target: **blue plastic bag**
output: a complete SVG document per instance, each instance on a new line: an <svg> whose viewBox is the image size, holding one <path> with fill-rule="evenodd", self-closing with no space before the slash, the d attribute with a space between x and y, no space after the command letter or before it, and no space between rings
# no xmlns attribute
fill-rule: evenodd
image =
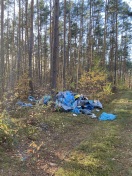
<svg viewBox="0 0 132 176"><path fill-rule="evenodd" d="M45 105L46 103L46 106L51 99L51 96L47 95L43 97L44 99L43 103L44 102Z"/></svg>
<svg viewBox="0 0 132 176"><path fill-rule="evenodd" d="M36 102L37 100L32 96L28 96L28 100L32 102Z"/></svg>
<svg viewBox="0 0 132 176"><path fill-rule="evenodd" d="M78 107L75 108L71 111L76 114L80 114L80 111Z"/></svg>
<svg viewBox="0 0 132 176"><path fill-rule="evenodd" d="M114 120L116 117L117 116L113 114L109 114L104 112L100 115L99 120L101 121L110 120Z"/></svg>
<svg viewBox="0 0 132 176"><path fill-rule="evenodd" d="M26 103L19 101L15 104L18 105L22 107L31 107L34 106L30 103Z"/></svg>

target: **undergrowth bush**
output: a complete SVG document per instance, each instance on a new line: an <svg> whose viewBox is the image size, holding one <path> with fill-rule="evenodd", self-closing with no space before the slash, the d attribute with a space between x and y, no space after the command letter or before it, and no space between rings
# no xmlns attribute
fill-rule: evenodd
<svg viewBox="0 0 132 176"><path fill-rule="evenodd" d="M82 93L83 92L85 95L86 93L88 97L95 99L102 99L106 96L111 94L111 83L107 82L107 73L106 75L105 71L101 71L97 69L97 70L92 71L88 72L84 72L79 82L79 87Z"/></svg>
<svg viewBox="0 0 132 176"><path fill-rule="evenodd" d="M29 86L29 77L27 72L25 72L19 79L17 82L16 86L15 87L15 94L17 97L18 98L22 100L28 99L27 98L29 94L30 87Z"/></svg>
<svg viewBox="0 0 132 176"><path fill-rule="evenodd" d="M127 90L128 88L128 84L125 82L121 80L118 80L117 88L120 90Z"/></svg>
<svg viewBox="0 0 132 176"><path fill-rule="evenodd" d="M0 146L1 146L5 148L11 148L13 145L14 137L13 137L16 132L15 127L15 125L12 121L8 115L9 114L5 111L4 110L2 114L0 114Z"/></svg>

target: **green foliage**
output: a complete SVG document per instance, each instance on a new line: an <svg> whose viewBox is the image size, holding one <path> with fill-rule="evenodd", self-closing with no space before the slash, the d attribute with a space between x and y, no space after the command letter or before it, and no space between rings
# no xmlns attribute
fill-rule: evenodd
<svg viewBox="0 0 132 176"><path fill-rule="evenodd" d="M105 83L104 87L103 85L103 89L99 94L99 98L104 99L108 99L109 100L108 96L111 95L112 95L112 84L107 82L108 83Z"/></svg>
<svg viewBox="0 0 132 176"><path fill-rule="evenodd" d="M119 78L118 81L117 88L121 90L130 89L132 88L132 72L131 67L132 65L130 65L129 67L130 71L129 69L128 72L121 77L123 78Z"/></svg>
<svg viewBox="0 0 132 176"><path fill-rule="evenodd" d="M94 99L95 98L102 98L102 95L107 95L111 94L111 84L106 81L107 77L107 74L103 71L97 70L93 70L95 71L85 72L83 74L79 82L80 84L79 86L81 91L85 93L85 94L92 95Z"/></svg>
<svg viewBox="0 0 132 176"><path fill-rule="evenodd" d="M41 24L43 24L47 23L48 17L48 16L50 13L50 11L48 5L45 4L44 1L41 0L39 3L40 13L40 18Z"/></svg>
<svg viewBox="0 0 132 176"><path fill-rule="evenodd" d="M106 84L103 88L103 92L107 95L111 94L111 83L106 83Z"/></svg>
<svg viewBox="0 0 132 176"><path fill-rule="evenodd" d="M11 119L10 120L8 113L6 111L2 111L4 112L0 115L0 146L3 146L4 148L7 147L11 147L13 145L13 141L14 141L13 137L16 132L15 128L14 128L15 126Z"/></svg>
<svg viewBox="0 0 132 176"><path fill-rule="evenodd" d="M76 86L75 83L76 82L71 82L70 87L71 90L74 90Z"/></svg>
<svg viewBox="0 0 132 176"><path fill-rule="evenodd" d="M124 82L125 81L119 80L118 83L117 88L118 86L118 89L122 90L127 89L127 87Z"/></svg>
<svg viewBox="0 0 132 176"><path fill-rule="evenodd" d="M15 88L15 95L19 98L23 100L23 99L27 99L27 98L29 94L30 87L29 86L29 80L28 73L27 72L23 74L18 81Z"/></svg>

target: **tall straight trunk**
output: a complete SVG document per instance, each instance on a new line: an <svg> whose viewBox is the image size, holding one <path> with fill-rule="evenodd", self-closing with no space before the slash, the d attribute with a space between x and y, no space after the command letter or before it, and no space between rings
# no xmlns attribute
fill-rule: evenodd
<svg viewBox="0 0 132 176"><path fill-rule="evenodd" d="M67 50L68 50L67 54L68 52L67 57L67 68L69 75L70 76L71 76L70 72L71 73L70 65L71 55L71 15L69 10L68 17L68 45ZM69 2L70 4L70 0L69 0Z"/></svg>
<svg viewBox="0 0 132 176"><path fill-rule="evenodd" d="M43 65L44 69L44 74L43 72L44 77L44 81L46 85L47 83L49 77L50 76L46 74L49 68L48 67L48 60L47 47L47 35L48 37L47 32L47 28L48 24L46 22L46 27L44 33L44 61L43 59L44 65L43 63L44 67Z"/></svg>
<svg viewBox="0 0 132 176"><path fill-rule="evenodd" d="M24 58L25 60L24 55L25 55L24 50L24 20L25 22L24 17L24 9L23 4L24 6L24 0L22 0L22 5L21 9L23 9L21 11L22 15L21 13L22 18L21 23L21 27L22 31L21 32L21 55L22 59L21 68L24 74L25 70L26 72L24 65Z"/></svg>
<svg viewBox="0 0 132 176"><path fill-rule="evenodd" d="M109 61L109 65L110 79L111 83L113 80L113 65L114 51L114 38L113 34L110 34L110 50Z"/></svg>
<svg viewBox="0 0 132 176"><path fill-rule="evenodd" d="M78 89L78 85L79 77L81 74L82 66L81 62L82 52L82 43L83 29L83 12L84 0L82 0L81 9L80 23L80 27L79 40L78 52L78 56L77 71L77 80L76 85L77 83L76 89Z"/></svg>
<svg viewBox="0 0 132 176"><path fill-rule="evenodd" d="M52 56L52 60L51 64L52 64L51 80L52 80L51 84L52 94L54 94L57 87L57 73L58 59L58 55L59 39L59 0L55 0L54 5L54 14L53 29L53 41L52 54L53 52Z"/></svg>
<svg viewBox="0 0 132 176"><path fill-rule="evenodd" d="M37 26L38 40L37 53L37 59L38 65L37 63L38 67L37 70L38 68L38 76L37 74L38 78L38 82L40 83L41 82L40 79L40 17L39 12L40 14L39 5L39 0L37 0Z"/></svg>
<svg viewBox="0 0 132 176"><path fill-rule="evenodd" d="M29 47L28 34L28 29L29 27L28 24L29 26L28 21L28 0L26 0L25 5L25 57L24 66L27 72L28 69L27 64L27 59L28 57L27 58L28 54Z"/></svg>
<svg viewBox="0 0 132 176"><path fill-rule="evenodd" d="M31 3L31 15L30 30L30 35L29 50L29 80L30 78L29 83L30 90L31 96L33 94L33 90L32 75L32 61L33 47L33 23L34 9L34 0L32 0Z"/></svg>
<svg viewBox="0 0 132 176"><path fill-rule="evenodd" d="M10 70L9 58L10 52L9 54L10 48L10 47L9 43L10 45L9 38L10 31L9 26L9 19L7 19L7 26L6 24L7 29L6 36L7 40L6 45L6 53L5 64L6 62L5 67L5 72L7 75L8 81L5 82L5 89L7 90L10 86L10 82L9 78ZM10 15L9 11L9 7L8 5L7 13L7 17L11 16ZM8 4L9 4L9 0L8 0Z"/></svg>
<svg viewBox="0 0 132 176"><path fill-rule="evenodd" d="M89 15L90 20L89 25L88 38L88 52L87 50L88 54L87 56L88 58L88 64L87 68L89 68L86 70L90 71L91 70L92 58L92 35L91 37L92 33L92 4L91 0L90 0L89 4L90 2L90 17Z"/></svg>
<svg viewBox="0 0 132 176"><path fill-rule="evenodd" d="M103 56L102 65L105 65L106 49L107 48L106 45L106 41L107 27L107 15L108 11L107 13L108 9L107 10L108 5L107 0L105 2L105 17L104 30L104 39L103 52Z"/></svg>
<svg viewBox="0 0 132 176"><path fill-rule="evenodd" d="M116 35L115 48L115 57L114 70L114 85L116 85L117 80L116 69L117 71L117 66L118 52L118 0L116 0L116 15L115 13L116 17Z"/></svg>
<svg viewBox="0 0 132 176"><path fill-rule="evenodd" d="M43 76L44 78L43 74L44 76L43 71L43 46L42 35L41 37L43 30L42 32L41 23L40 21L40 30L39 28L40 32L39 30L40 36L39 37L39 41L40 49L39 47L40 52L39 50L40 64L40 83L41 85L43 81L44 83ZM45 48L44 47L44 49L45 49Z"/></svg>
<svg viewBox="0 0 132 176"><path fill-rule="evenodd" d="M10 88L14 89L14 85L16 80L15 79L15 73L14 68L16 68L16 58L15 43L15 27L16 23L15 25L16 13L16 1L14 0L14 5L13 3L14 8L13 13L13 21L12 28L13 26L12 39L12 46L13 50L11 52L11 62L10 60L11 63L9 81L10 79Z"/></svg>
<svg viewBox="0 0 132 176"><path fill-rule="evenodd" d="M63 52L63 89L67 88L66 87L66 83L65 80L66 82L65 78L66 66L66 0L64 0L64 45L63 49L64 47Z"/></svg>
<svg viewBox="0 0 132 176"><path fill-rule="evenodd" d="M52 0L50 0L50 81L52 84L52 78L53 64L52 65L53 60L52 62L53 56L52 57L53 53L52 50L53 52L52 46L53 48L53 42L52 44L53 38L53 20L52 7Z"/></svg>
<svg viewBox="0 0 132 176"><path fill-rule="evenodd" d="M19 0L19 18L18 31L17 30L18 34L17 33L18 37L18 46L17 59L17 81L19 79L20 75L20 70L21 56L21 0Z"/></svg>
<svg viewBox="0 0 132 176"><path fill-rule="evenodd" d="M0 56L1 54L0 59L0 97L1 99L4 91L4 78L3 80L4 72L4 36L3 38L4 30L3 32L4 28L4 0L1 0L1 44L0 53L1 51Z"/></svg>
<svg viewBox="0 0 132 176"><path fill-rule="evenodd" d="M122 70L122 79L125 84L125 82L126 68L126 64L127 60L126 62L127 54L127 48L126 50L127 46L127 38L125 38L124 43L123 56L123 63L122 67L123 65ZM125 35L127 36L127 31Z"/></svg>

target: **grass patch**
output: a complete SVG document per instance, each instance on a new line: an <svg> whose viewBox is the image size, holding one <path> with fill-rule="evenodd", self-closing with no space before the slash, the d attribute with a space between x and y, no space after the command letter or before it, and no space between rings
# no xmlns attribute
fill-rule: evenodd
<svg viewBox="0 0 132 176"><path fill-rule="evenodd" d="M129 92L124 91L112 96L108 104L104 104L104 112L117 114L117 118L113 121L98 121L98 119L92 119L85 115L72 116L72 113L56 112L52 112L44 106L36 106L30 109L24 108L19 109L10 115L7 125L7 130L5 126L3 129L8 131L10 140L11 138L13 146L11 151L9 144L7 149L0 145L0 153L1 157L0 162L0 175L21 175L32 175L32 168L35 175L41 175L40 172L40 167L37 172L37 162L41 162L43 167L46 159L52 166L56 160L58 169L54 176L121 176L131 176L132 171L131 168L131 160L132 136L130 135L132 122L132 100L131 102L132 92L128 91ZM22 160L25 156L26 152L32 152L27 160ZM102 111L98 112L95 112L99 118ZM65 158L59 157L63 155L63 152L67 154ZM16 156L21 153L22 157ZM45 170L41 170L43 174ZM45 168L48 164L46 162ZM60 151L60 155L56 155L59 153Z"/></svg>
<svg viewBox="0 0 132 176"><path fill-rule="evenodd" d="M82 143L74 149L64 162L55 175L58 176L106 176L121 175L121 172L124 176L131 175L132 171L130 167L130 161L128 161L128 157L124 162L122 156L122 151L124 151L124 158L126 156L127 158L127 152L125 151L128 144L129 144L129 150L131 145L130 143L130 139L127 139L127 145L126 142L126 135L125 130L127 130L131 128L130 124L132 124L132 105L130 99L131 96L132 98L132 92L125 92L124 94L122 93L118 94L114 100L106 107L105 107L104 111L109 113L113 113L117 114L117 119L114 121L96 122L96 127L95 125L94 129ZM123 164L125 164L125 167L123 167Z"/></svg>

